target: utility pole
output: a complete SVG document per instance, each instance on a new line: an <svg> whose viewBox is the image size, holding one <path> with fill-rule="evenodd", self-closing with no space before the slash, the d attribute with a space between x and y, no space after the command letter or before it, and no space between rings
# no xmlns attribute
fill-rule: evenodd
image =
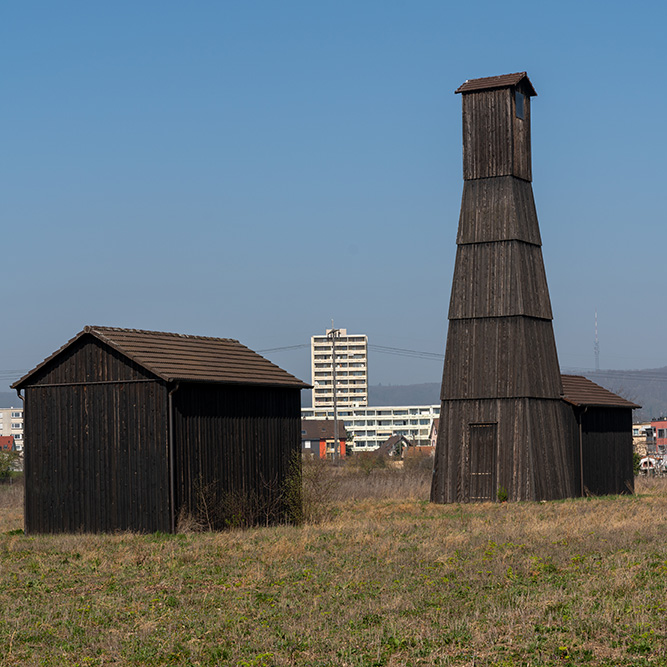
<svg viewBox="0 0 667 667"><path fill-rule="evenodd" d="M331 339L332 373L333 397L334 425L334 448L333 457L334 461L338 461L339 457L339 441L338 424L337 401L337 390L336 367L335 339L340 335L340 329L333 329L333 319L332 322L332 329L327 333L327 337Z"/></svg>

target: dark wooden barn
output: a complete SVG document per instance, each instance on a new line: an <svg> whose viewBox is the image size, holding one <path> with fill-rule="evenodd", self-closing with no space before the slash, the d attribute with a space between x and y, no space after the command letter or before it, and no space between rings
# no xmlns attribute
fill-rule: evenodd
<svg viewBox="0 0 667 667"><path fill-rule="evenodd" d="M599 495L633 493L634 487L632 425L632 410L642 407L611 392L582 376L562 375L563 389L563 399L570 407L568 423L575 452L576 491L578 495Z"/></svg>
<svg viewBox="0 0 667 667"><path fill-rule="evenodd" d="M24 394L26 451L25 456L25 526L28 533L58 532L175 531L179 516L193 516L210 528L220 528L246 517L269 522L287 518L298 500L285 492L299 474L300 446L300 390L309 386L235 340L103 327L88 327L12 386Z"/></svg>
<svg viewBox="0 0 667 667"><path fill-rule="evenodd" d="M455 92L462 94L463 124L463 165L464 181L441 394L442 399L431 499L436 502L495 500L500 489L512 500L535 500L560 498L576 495L574 454L569 438L567 406L561 399L562 388L552 323L552 314L542 254L540 231L533 197L530 142L531 99L536 93L525 72L467 81Z"/></svg>

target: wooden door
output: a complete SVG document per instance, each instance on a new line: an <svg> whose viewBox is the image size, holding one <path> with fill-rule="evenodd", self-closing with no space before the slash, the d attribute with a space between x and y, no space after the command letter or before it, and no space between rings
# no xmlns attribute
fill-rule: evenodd
<svg viewBox="0 0 667 667"><path fill-rule="evenodd" d="M471 502L494 501L496 497L496 482L495 478L496 460L496 440L497 424L469 424L470 459L469 474L469 498Z"/></svg>

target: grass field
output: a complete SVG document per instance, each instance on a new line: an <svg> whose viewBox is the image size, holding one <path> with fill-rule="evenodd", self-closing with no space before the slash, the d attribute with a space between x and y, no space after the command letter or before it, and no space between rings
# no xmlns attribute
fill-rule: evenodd
<svg viewBox="0 0 667 667"><path fill-rule="evenodd" d="M213 533L27 536L22 535L21 487L0 486L0 665L359 665L667 665L667 484L662 480L638 480L638 495L550 502L436 506L428 503L428 471L375 470L315 480L330 501L310 513L312 524Z"/></svg>

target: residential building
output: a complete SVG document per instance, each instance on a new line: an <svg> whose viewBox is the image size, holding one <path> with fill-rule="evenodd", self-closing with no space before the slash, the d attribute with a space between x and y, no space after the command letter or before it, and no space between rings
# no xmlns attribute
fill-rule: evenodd
<svg viewBox="0 0 667 667"><path fill-rule="evenodd" d="M366 335L356 334L348 334L346 329L327 329L325 335L311 336L311 361L313 394L312 406L316 408L334 406L334 374L336 382L336 403L338 408L362 407L368 405L368 343ZM335 367L331 353L335 347Z"/></svg>
<svg viewBox="0 0 667 667"><path fill-rule="evenodd" d="M11 436L0 436L0 450L5 451L15 451L15 444L14 437L10 435Z"/></svg>
<svg viewBox="0 0 667 667"><path fill-rule="evenodd" d="M655 446L654 431L651 425L651 422L641 422L639 423L633 423L632 428L633 446L633 450L641 456L645 456L649 453L656 453Z"/></svg>
<svg viewBox="0 0 667 667"><path fill-rule="evenodd" d="M667 454L667 417L663 416L656 420L652 420L651 423L652 431L654 436L653 443L653 447L649 447L649 454L653 453L656 454Z"/></svg>
<svg viewBox="0 0 667 667"><path fill-rule="evenodd" d="M302 440L302 454L323 459L334 457L335 441L336 435L338 436L339 446L339 457L344 460L346 453L346 447L347 435L343 421L338 421L338 434L335 433L334 422L332 419L317 420L318 419L302 419L301 442Z"/></svg>
<svg viewBox="0 0 667 667"><path fill-rule="evenodd" d="M23 408L8 407L10 408L0 408L0 436L13 436L15 450L21 452L24 448L24 413Z"/></svg>
<svg viewBox="0 0 667 667"><path fill-rule="evenodd" d="M429 437L433 420L440 415L440 405L417 405L415 406L387 406L342 408L337 411L339 420L343 422L348 435L347 450L366 451L377 449L393 435L402 435L418 446L430 445ZM333 407L302 408L301 414L303 420L324 419L333 419Z"/></svg>

